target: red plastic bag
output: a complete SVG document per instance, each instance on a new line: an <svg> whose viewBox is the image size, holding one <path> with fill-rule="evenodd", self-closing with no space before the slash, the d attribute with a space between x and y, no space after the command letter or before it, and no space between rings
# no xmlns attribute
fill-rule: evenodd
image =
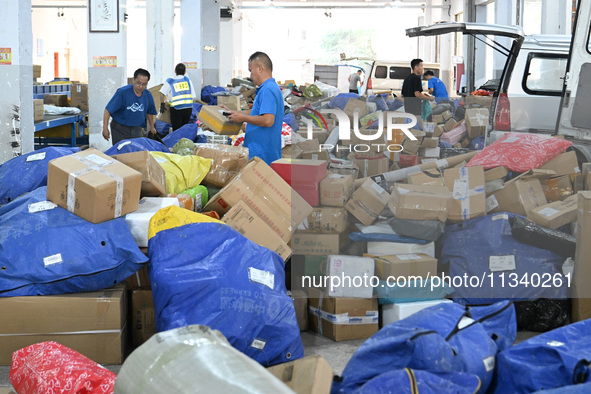
<svg viewBox="0 0 591 394"><path fill-rule="evenodd" d="M474 156L466 166L483 166L485 170L499 166L503 166L512 171L523 172L538 168L553 158L567 149L573 143L567 140L540 135L523 133L509 133L485 148Z"/></svg>
<svg viewBox="0 0 591 394"><path fill-rule="evenodd" d="M116 375L79 353L56 342L49 341L30 345L13 353L9 378L11 383L18 394L43 394L47 393L62 394L104 394L113 393Z"/></svg>

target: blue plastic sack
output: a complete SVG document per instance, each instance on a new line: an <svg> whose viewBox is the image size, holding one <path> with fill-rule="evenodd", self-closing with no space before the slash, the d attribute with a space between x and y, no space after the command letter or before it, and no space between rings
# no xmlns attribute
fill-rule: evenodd
<svg viewBox="0 0 591 394"><path fill-rule="evenodd" d="M170 153L170 150L164 145L161 142L144 137L136 138L119 141L118 143L108 149L104 153L110 156L119 154L135 152L142 151L156 151Z"/></svg>
<svg viewBox="0 0 591 394"><path fill-rule="evenodd" d="M41 187L0 208L0 289L0 296L16 296L47 295L94 291L104 289L122 281L136 272L147 259L140 251L123 217L96 224L91 223L75 215L60 207L35 213L29 213L29 204L46 201L47 187Z"/></svg>
<svg viewBox="0 0 591 394"><path fill-rule="evenodd" d="M169 134L162 139L164 143L167 147L172 148L181 138L186 138L192 141L195 141L197 137L198 125L194 123L183 125L183 126Z"/></svg>
<svg viewBox="0 0 591 394"><path fill-rule="evenodd" d="M404 105L402 101L401 100L393 99L392 100L388 100L386 103L389 111L395 111L400 108Z"/></svg>
<svg viewBox="0 0 591 394"><path fill-rule="evenodd" d="M190 122L192 123L196 123L198 118L198 115L203 105L204 104L198 103L193 103L192 109L192 113L190 118Z"/></svg>
<svg viewBox="0 0 591 394"><path fill-rule="evenodd" d="M201 95L201 100L206 103L210 105L217 105L218 99L217 101L217 97L213 95L213 93L222 91L226 91L223 87L210 85L207 85L202 88Z"/></svg>
<svg viewBox="0 0 591 394"><path fill-rule="evenodd" d="M389 111L388 105L387 105L386 101L387 95L385 94L381 94L383 95L372 95L368 98L367 102L373 102L377 105L377 110L384 111L384 112Z"/></svg>
<svg viewBox="0 0 591 394"><path fill-rule="evenodd" d="M517 322L515 308L511 301L502 301L491 305L473 306L468 306L467 309L471 318L481 323L493 339L497 345L499 352L512 346L516 340L517 334Z"/></svg>
<svg viewBox="0 0 591 394"><path fill-rule="evenodd" d="M431 242L426 240L395 234L375 233L371 233L353 232L348 235L349 239L356 242L388 242L409 243L414 244L425 245Z"/></svg>
<svg viewBox="0 0 591 394"><path fill-rule="evenodd" d="M172 125L157 119L155 121L155 128L157 132L160 136L164 136L168 134L169 134Z"/></svg>
<svg viewBox="0 0 591 394"><path fill-rule="evenodd" d="M332 98L328 105L329 105L329 107L333 109L337 108L343 110L347 104L348 100L352 98L358 98L359 96L358 94L354 93L341 93L336 96Z"/></svg>
<svg viewBox="0 0 591 394"><path fill-rule="evenodd" d="M567 294L567 279L562 276L562 266L564 258L553 252L537 248L517 241L513 238L509 219L515 215L511 213L499 213L489 215L446 227L445 232L440 239L443 246L439 262L444 267L449 266L449 277L453 279L466 275L471 280L452 283L455 289L453 296L455 300L467 304L487 304L497 300L512 299L565 298ZM562 283L548 287L541 286L542 282L550 278L546 283L553 283L554 278L560 278ZM525 282L530 280L539 282L537 286Z"/></svg>
<svg viewBox="0 0 591 394"><path fill-rule="evenodd" d="M39 187L47 185L48 162L53 159L78 152L80 149L76 147L48 147L16 157L0 165L0 205L6 204L23 194L34 190ZM39 154L45 157L39 160L27 161L30 156Z"/></svg>
<svg viewBox="0 0 591 394"><path fill-rule="evenodd" d="M416 393L427 394L473 394L479 391L481 384L480 379L475 375L464 373L436 373L406 368L405 369L395 370L379 375L366 383L358 390L354 393L359 394L369 394L390 392L394 389L397 394L412 394Z"/></svg>
<svg viewBox="0 0 591 394"><path fill-rule="evenodd" d="M297 132L299 130L299 126L298 122L296 118L292 113L289 113L285 115L283 119L283 122L287 124L292 128L293 132Z"/></svg>
<svg viewBox="0 0 591 394"><path fill-rule="evenodd" d="M229 226L217 223L195 223L158 232L149 242L149 275L152 286L155 309L156 327L158 332L194 324L202 324L221 331L231 344L237 349L265 366L290 361L303 356L303 349L293 303L286 291L283 260L275 253L254 243Z"/></svg>
<svg viewBox="0 0 591 394"><path fill-rule="evenodd" d="M473 150L481 150L484 148L485 144L485 136L482 135L477 137L471 141L468 147L468 149Z"/></svg>
<svg viewBox="0 0 591 394"><path fill-rule="evenodd" d="M591 358L591 318L538 335L505 350L497 356L498 376L494 393L529 393L544 389L553 389L580 383L590 383L589 362Z"/></svg>

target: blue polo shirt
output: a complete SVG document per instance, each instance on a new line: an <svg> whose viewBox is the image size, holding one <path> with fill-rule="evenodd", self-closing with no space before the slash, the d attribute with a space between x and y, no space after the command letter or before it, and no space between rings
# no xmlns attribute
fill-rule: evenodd
<svg viewBox="0 0 591 394"><path fill-rule="evenodd" d="M269 78L257 89L255 98L250 115L255 116L266 114L271 114L275 115L274 124L270 127L260 127L247 123L245 133L244 146L249 149L249 157L259 157L269 165L274 161L281 158L281 135L284 113L284 101L279 87L274 78Z"/></svg>
<svg viewBox="0 0 591 394"><path fill-rule="evenodd" d="M132 84L121 87L117 90L107 105L106 108L116 122L126 126L133 127L140 126L145 127L147 114L157 115L153 97L150 91L144 90L139 98L134 92Z"/></svg>
<svg viewBox="0 0 591 394"><path fill-rule="evenodd" d="M436 77L432 77L428 82L428 89L434 88L433 89L433 96L436 98L443 98L447 99L449 97L448 94L447 90L444 83L438 78ZM435 100L438 101L442 101L440 100Z"/></svg>

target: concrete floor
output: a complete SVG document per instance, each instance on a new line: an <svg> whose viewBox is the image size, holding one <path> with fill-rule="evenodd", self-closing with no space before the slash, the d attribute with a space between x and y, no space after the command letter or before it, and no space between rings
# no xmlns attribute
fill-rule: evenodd
<svg viewBox="0 0 591 394"><path fill-rule="evenodd" d="M301 333L305 356L316 355L320 355L327 360L336 375L340 375L353 354L361 344L365 341L364 339L338 342L336 342L311 332L303 332ZM9 366L0 366L0 394L13 394L9 380ZM522 331L517 333L516 345L517 344L538 334L533 332ZM109 365L105 367L115 373L119 372L121 365Z"/></svg>

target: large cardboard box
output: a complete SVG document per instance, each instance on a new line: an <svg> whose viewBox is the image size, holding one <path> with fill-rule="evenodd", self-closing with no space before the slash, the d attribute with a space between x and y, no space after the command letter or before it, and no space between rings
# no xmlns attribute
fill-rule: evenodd
<svg viewBox="0 0 591 394"><path fill-rule="evenodd" d="M223 216L222 221L238 231L247 238L252 241L275 252L286 261L291 254L291 250L287 243L282 240L280 236L269 227L262 218L261 218L243 201L239 201Z"/></svg>
<svg viewBox="0 0 591 394"><path fill-rule="evenodd" d="M70 106L79 108L81 111L85 112L89 111L88 96L88 84L73 83L71 86L71 90L70 94L71 94ZM159 107L156 108L159 110Z"/></svg>
<svg viewBox="0 0 591 394"><path fill-rule="evenodd" d="M326 268L326 273L327 277L331 278L325 290L330 297L336 297L341 298L345 297L354 298L371 298L373 294L373 288L368 281L374 276L374 261L372 258L364 257L341 255L329 255L327 259ZM332 280L333 277L338 278L338 282Z"/></svg>
<svg viewBox="0 0 591 394"><path fill-rule="evenodd" d="M582 174L583 190L589 190L591 187L591 163L583 163L582 166Z"/></svg>
<svg viewBox="0 0 591 394"><path fill-rule="evenodd" d="M511 212L525 217L529 211L536 208L548 204L539 179L536 178L522 179L517 178L505 183L503 189L495 192L487 198L487 209L490 213L503 212Z"/></svg>
<svg viewBox="0 0 591 394"><path fill-rule="evenodd" d="M455 119L454 118L450 118L450 119L446 121L443 127L444 134L444 136L446 132L449 132L455 128L457 123Z"/></svg>
<svg viewBox="0 0 591 394"><path fill-rule="evenodd" d="M442 186L444 185L442 173L438 170L434 169L428 169L421 172L411 174L407 176L407 180L408 184L417 185L431 185Z"/></svg>
<svg viewBox="0 0 591 394"><path fill-rule="evenodd" d="M477 105L485 108L489 108L492 104L493 97L491 96L469 95L467 95L465 99L465 105L469 106L473 106Z"/></svg>
<svg viewBox="0 0 591 394"><path fill-rule="evenodd" d="M574 275L571 283L575 284L572 294L572 321L575 322L591 318L591 288L589 284L591 280L591 242L588 241L591 239L591 191L580 191L578 195L577 224L576 231L576 246Z"/></svg>
<svg viewBox="0 0 591 394"><path fill-rule="evenodd" d="M156 333L156 328L153 297L152 290L148 289L138 289L131 292L131 309L130 328L133 348L138 347L149 339Z"/></svg>
<svg viewBox="0 0 591 394"><path fill-rule="evenodd" d="M527 218L541 225L552 229L556 229L566 224L576 221L577 215L578 196L574 195L562 201L558 201L545 205L540 206L527 212Z"/></svg>
<svg viewBox="0 0 591 394"><path fill-rule="evenodd" d="M156 197L166 194L166 175L165 171L155 158L150 155L148 151L139 151L110 156L122 163L138 171L142 174L141 193L142 196L152 196Z"/></svg>
<svg viewBox="0 0 591 394"><path fill-rule="evenodd" d="M351 128L354 124L354 113L358 113L357 119L358 121L357 123L365 116L369 114L369 110L367 106L366 102L354 98L350 98L343 110L350 120Z"/></svg>
<svg viewBox="0 0 591 394"><path fill-rule="evenodd" d="M327 163L323 160L295 159L281 158L271 163L271 168L285 180L289 185L296 184L308 184L317 183L323 180L327 175Z"/></svg>
<svg viewBox="0 0 591 394"><path fill-rule="evenodd" d="M223 105L227 107L229 109L233 111L238 111L241 109L241 105L240 101L241 97L240 95L236 96L235 95L231 96L225 96L221 95L223 96L217 96L218 104L219 106Z"/></svg>
<svg viewBox="0 0 591 394"><path fill-rule="evenodd" d="M315 256L326 256L334 254L340 254L342 250L346 247L349 242L349 240L347 232L337 233L321 233L306 231L296 231L291 242L292 252L295 254Z"/></svg>
<svg viewBox="0 0 591 394"><path fill-rule="evenodd" d="M321 151L303 152L302 153L302 159L311 160L321 160L325 162L326 166L330 161L331 160L329 152L326 150L319 150Z"/></svg>
<svg viewBox="0 0 591 394"><path fill-rule="evenodd" d="M122 364L126 341L126 322L127 316L125 286L120 285L109 289L95 292L50 296L0 297L0 314L2 322L0 326L0 365L11 365L12 352L35 343L46 341L56 341L82 354L99 364Z"/></svg>
<svg viewBox="0 0 591 394"><path fill-rule="evenodd" d="M469 139L473 139L481 135L485 134L487 128L489 123L489 112L488 108L475 108L471 109L466 109L465 114L466 125Z"/></svg>
<svg viewBox="0 0 591 394"><path fill-rule="evenodd" d="M43 99L35 99L33 100L34 106L34 120L35 122L42 121L44 116L44 106Z"/></svg>
<svg viewBox="0 0 591 394"><path fill-rule="evenodd" d="M41 77L42 66L40 65L33 65L33 79L36 79Z"/></svg>
<svg viewBox="0 0 591 394"><path fill-rule="evenodd" d="M56 106L61 107L68 107L68 100L67 94L46 94L43 96L43 100L44 104Z"/></svg>
<svg viewBox="0 0 591 394"><path fill-rule="evenodd" d="M355 179L353 175L330 174L320 182L320 203L324 206L330 206L343 207L354 192L354 185Z"/></svg>
<svg viewBox="0 0 591 394"><path fill-rule="evenodd" d="M446 169L444 173L445 186L452 192L452 199L448 218L452 221L461 221L486 215L486 208L484 188L484 172L482 166L475 166L473 167L465 167Z"/></svg>
<svg viewBox="0 0 591 394"><path fill-rule="evenodd" d="M551 202L563 200L569 197L573 194L573 190L571 182L570 175L563 175L563 176L542 180L541 181L542 187L547 200Z"/></svg>
<svg viewBox="0 0 591 394"><path fill-rule="evenodd" d="M162 83L148 89L151 94L152 94L155 104L155 106L158 112L160 109L161 102L160 95L160 89L161 89L163 85ZM133 83L133 79L130 80L132 81L128 81L129 84Z"/></svg>
<svg viewBox="0 0 591 394"><path fill-rule="evenodd" d="M369 338L378 331L378 303L376 298L367 299L353 298L333 298L315 289L310 289L309 294L309 325L310 330L320 333L324 336L337 341Z"/></svg>
<svg viewBox="0 0 591 394"><path fill-rule="evenodd" d="M224 188L209 200L208 204L204 207L203 211L216 211L221 217L242 199L251 207L285 242L289 242L292 234L300 223L312 212L312 207L298 194L272 169L262 159L255 157L248 162L228 183Z"/></svg>
<svg viewBox="0 0 591 394"><path fill-rule="evenodd" d="M296 393L301 394L329 394L331 391L334 373L327 361L319 355L308 356L294 361L276 365L266 369L281 380Z"/></svg>
<svg viewBox="0 0 591 394"><path fill-rule="evenodd" d="M142 181L141 173L115 159L106 155L95 149L91 148L71 155L61 157L50 161L48 166L47 199L92 223L100 223L126 214L134 211L138 208Z"/></svg>
<svg viewBox="0 0 591 394"><path fill-rule="evenodd" d="M378 158L372 159L351 159L354 163L359 169L358 178L364 178L388 172L389 168L389 159L384 156Z"/></svg>
<svg viewBox="0 0 591 394"><path fill-rule="evenodd" d="M292 189L303 198L309 204L313 207L320 206L320 189L319 182L315 182L313 183L292 183Z"/></svg>
<svg viewBox="0 0 591 394"><path fill-rule="evenodd" d="M400 184L395 184L392 189L391 196L388 203L388 207L395 217L400 219L421 220L438 220L444 222L447 220L449 210L451 203L451 192L444 186Z"/></svg>
<svg viewBox="0 0 591 394"><path fill-rule="evenodd" d="M222 113L227 111L218 106L203 105L197 118L217 134L228 135L234 135L239 133L243 124L232 122Z"/></svg>
<svg viewBox="0 0 591 394"><path fill-rule="evenodd" d="M551 160L540 167L540 169L545 170L552 170L555 172L554 176L568 175L573 174L580 173L580 170L577 158L576 152L570 151L561 154L555 157Z"/></svg>
<svg viewBox="0 0 591 394"><path fill-rule="evenodd" d="M390 197L389 193L371 179L368 179L355 191L345 206L346 209L356 218L365 225L371 225L386 206Z"/></svg>
<svg viewBox="0 0 591 394"><path fill-rule="evenodd" d="M405 277L408 281L411 276L416 277L420 277L426 279L437 274L437 259L423 253L413 253L409 254L402 254L381 256L375 258L375 271L377 276L382 280L386 280L390 277Z"/></svg>
<svg viewBox="0 0 591 394"><path fill-rule="evenodd" d="M485 171L484 174L485 178L485 182L487 182L499 179L504 179L509 173L509 172L506 167L502 166L500 166Z"/></svg>
<svg viewBox="0 0 591 394"><path fill-rule="evenodd" d="M193 152L197 156L212 159L212 164L208 173L203 180L203 184L208 185L212 185L218 187L224 187L233 176L248 162L249 156L249 152L247 148L217 144L197 144Z"/></svg>
<svg viewBox="0 0 591 394"><path fill-rule="evenodd" d="M425 254L434 257L435 255L435 243L431 242L427 244L416 244L396 242L367 242L367 249L367 257L396 255L409 254Z"/></svg>
<svg viewBox="0 0 591 394"><path fill-rule="evenodd" d="M164 106L164 111L162 112L160 111L160 107L157 107L158 114L157 115L157 119L161 121L170 125L172 124L171 117L171 109L170 105L167 101Z"/></svg>
<svg viewBox="0 0 591 394"><path fill-rule="evenodd" d="M318 207L313 209L312 213L306 218L299 227L299 229L326 233L341 233L347 230L349 213L344 207Z"/></svg>
<svg viewBox="0 0 591 394"><path fill-rule="evenodd" d="M301 332L308 330L308 312L307 314L308 306L308 300L307 295L304 291L300 290L292 290L287 292L290 297L294 302L294 307L299 328Z"/></svg>

